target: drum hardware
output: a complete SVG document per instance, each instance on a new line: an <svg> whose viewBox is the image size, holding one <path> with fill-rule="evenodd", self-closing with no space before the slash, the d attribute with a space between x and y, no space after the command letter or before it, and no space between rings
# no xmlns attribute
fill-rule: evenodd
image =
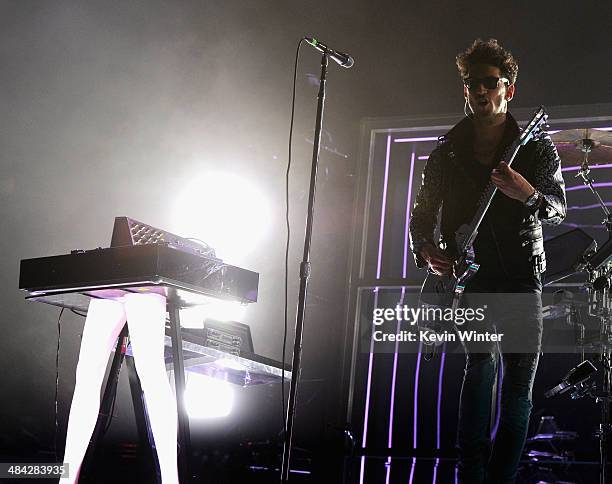
<svg viewBox="0 0 612 484"><path fill-rule="evenodd" d="M603 131L599 131L588 128L583 128L579 129L565 130L550 135L562 160L562 166L566 167L578 165L584 162L585 154L590 155L594 158L596 165L612 162L612 133Z"/></svg>
<svg viewBox="0 0 612 484"><path fill-rule="evenodd" d="M547 260L547 269L544 274L545 278L544 285L549 285L560 281L576 274L586 272L586 267L589 260L591 260L597 249L597 242L589 235L581 229L577 228L548 239L544 243L544 249Z"/></svg>
<svg viewBox="0 0 612 484"><path fill-rule="evenodd" d="M524 456L528 462L526 471L522 475L524 479L526 473L530 477L529 482L568 482L567 468L575 461L575 448L579 433L572 431L563 431L559 429L554 416L542 415L535 434L526 440ZM542 480L543 476L547 480Z"/></svg>
<svg viewBox="0 0 612 484"><path fill-rule="evenodd" d="M602 383L599 391L595 382L589 380L597 370L591 362L585 359L585 326L580 323L576 326L579 346L581 350L581 363L570 371L558 385L546 392L546 398L572 390L571 399L587 397L593 398L597 404L601 404L601 420L596 434L600 445L600 484L606 484L608 475L608 446L612 428L610 410L612 399L612 301L611 297L612 277L612 214L594 187L595 180L590 177L589 154L597 157L597 163L612 161L612 134L583 129L558 132L552 137L559 151L563 164L568 165L581 161L580 169L576 177L580 177L596 198L604 213L605 217L602 223L608 232L608 241L598 250L592 247L584 253L583 260L561 274L561 279L573 271L588 273L588 280L584 287L587 292L587 314L599 320L598 359L602 369ZM564 300L568 323L579 322L580 317L577 305ZM557 313L562 309L553 308Z"/></svg>
<svg viewBox="0 0 612 484"><path fill-rule="evenodd" d="M599 319L599 337L597 344L599 351L598 360L602 369L602 383L600 387L591 378L598 369L590 361L585 359L584 351L587 344L585 340L585 328L583 324L578 325L579 336L578 341L581 348L581 362L564 377L559 384L545 393L547 398L572 390L571 397L574 400L585 397L593 398L597 404L601 404L601 420L598 429L595 434L600 444L600 484L606 484L608 476L608 446L612 427L611 423L610 406L612 399L612 316L610 292L612 273L612 262L608 262L611 254L608 242L602 248L593 254L587 262L588 281L585 285L588 297L587 311L589 315ZM580 322L578 307L570 303L568 322Z"/></svg>
<svg viewBox="0 0 612 484"><path fill-rule="evenodd" d="M560 154L562 164L569 165L574 165L579 162L581 163L580 168L576 176L582 178L584 185L588 187L596 198L605 214L605 218L602 223L606 228L610 237L612 233L612 214L593 185L595 180L589 176L590 171L589 160L589 155L593 154L596 159L595 165L612 162L612 133L600 131L595 131L589 128L561 131L552 135L552 138Z"/></svg>

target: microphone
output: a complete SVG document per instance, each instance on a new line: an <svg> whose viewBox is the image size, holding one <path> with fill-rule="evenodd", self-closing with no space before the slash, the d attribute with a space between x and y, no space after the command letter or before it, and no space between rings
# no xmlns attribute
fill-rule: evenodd
<svg viewBox="0 0 612 484"><path fill-rule="evenodd" d="M568 390L578 385L588 379L591 375L597 371L597 369L589 360L585 360L577 366L568 372L568 373L559 384L547 391L544 395L547 398L564 393Z"/></svg>
<svg viewBox="0 0 612 484"><path fill-rule="evenodd" d="M306 42L322 53L326 54L332 59L336 62L342 67L347 68L351 68L354 64L354 59L348 54L333 50L323 43L314 38L310 37L305 37Z"/></svg>

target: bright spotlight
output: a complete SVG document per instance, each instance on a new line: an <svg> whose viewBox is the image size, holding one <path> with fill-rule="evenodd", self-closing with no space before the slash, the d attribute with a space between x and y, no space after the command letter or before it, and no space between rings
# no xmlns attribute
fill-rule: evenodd
<svg viewBox="0 0 612 484"><path fill-rule="evenodd" d="M213 319L219 321L242 321L248 308L247 304L241 304L237 302L211 298L206 304L187 308L181 310L181 326L188 328L203 328L205 319Z"/></svg>
<svg viewBox="0 0 612 484"><path fill-rule="evenodd" d="M218 418L228 416L233 407L234 397L234 390L228 382L192 372L186 372L186 377L185 404L188 415L192 418Z"/></svg>
<svg viewBox="0 0 612 484"><path fill-rule="evenodd" d="M175 208L174 231L186 237L191 237L203 240L215 249L218 257L232 264L237 264L244 260L248 251L255 247L268 229L271 215L268 201L255 184L239 176L228 173L211 173L194 178L188 183L177 198Z"/></svg>

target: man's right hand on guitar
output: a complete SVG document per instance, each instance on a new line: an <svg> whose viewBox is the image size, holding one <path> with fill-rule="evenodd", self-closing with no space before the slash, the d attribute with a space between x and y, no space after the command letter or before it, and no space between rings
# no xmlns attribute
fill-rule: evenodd
<svg viewBox="0 0 612 484"><path fill-rule="evenodd" d="M452 272L453 262L441 249L430 243L423 246L420 252L421 257L426 261L431 271L438 275L448 274Z"/></svg>

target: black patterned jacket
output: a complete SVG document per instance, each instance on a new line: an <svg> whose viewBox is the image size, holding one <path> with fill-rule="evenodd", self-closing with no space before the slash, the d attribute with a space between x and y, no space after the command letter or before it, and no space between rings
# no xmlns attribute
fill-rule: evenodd
<svg viewBox="0 0 612 484"><path fill-rule="evenodd" d="M477 260L481 265L479 273L482 277L522 277L545 270L541 223L558 224L566 217L566 197L558 153L550 137L546 135L535 141L531 141L521 148L511 167L519 172L538 190L544 195L539 204L531 209L526 208L521 202L510 198L498 190L481 225L474 246ZM425 267L425 263L418 254L422 246L428 242L438 245L453 254L455 250L455 232L462 224L471 222L476 209L478 199L488 181L491 169L478 164L473 158L473 127L471 119L465 118L443 136L429 157L423 173L423 180L412 211L410 221L410 235L411 247L418 267ZM504 151L520 133L520 129L512 116L508 112L505 132L496 157L500 159ZM533 255L540 247L541 260L534 262ZM436 244L435 238L436 227L439 229L440 241ZM537 262L544 263L544 267L534 267Z"/></svg>

